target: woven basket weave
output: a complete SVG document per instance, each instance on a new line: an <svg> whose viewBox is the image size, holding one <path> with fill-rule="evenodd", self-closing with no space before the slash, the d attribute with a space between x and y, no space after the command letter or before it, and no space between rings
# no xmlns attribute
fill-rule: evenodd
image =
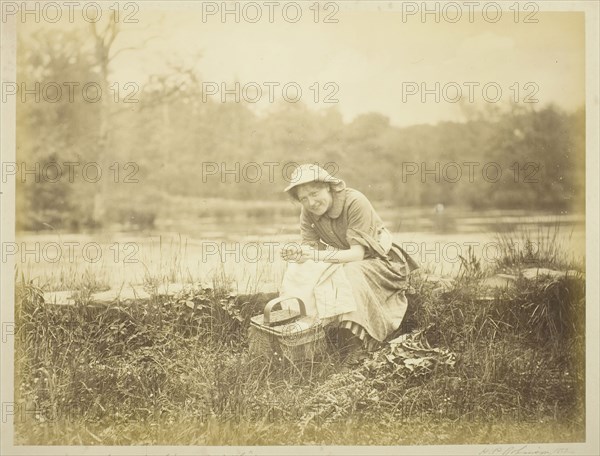
<svg viewBox="0 0 600 456"><path fill-rule="evenodd" d="M252 318L249 330L249 338L250 352L258 356L270 357L280 355L292 361L298 361L311 359L325 348L325 333L321 324L315 322L306 315L305 305L301 299L293 297L279 297L270 301L265 307L263 314ZM300 313L294 313L288 310L273 311L275 306L286 300L294 300L299 303Z"/></svg>

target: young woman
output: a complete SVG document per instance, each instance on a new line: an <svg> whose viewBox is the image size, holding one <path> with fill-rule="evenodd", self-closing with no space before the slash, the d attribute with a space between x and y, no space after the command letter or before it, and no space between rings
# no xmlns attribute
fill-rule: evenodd
<svg viewBox="0 0 600 456"><path fill-rule="evenodd" d="M407 308L405 292L409 272L419 266L400 248L392 242L392 237L366 197L317 165L307 164L299 166L293 173L290 184L284 191L301 204L300 228L302 240L300 247L282 250L282 258L289 263L282 284L282 295L301 297L312 315L328 327L338 327L341 344L351 347L350 361L357 361L364 353L364 349L373 349L399 327Z"/></svg>

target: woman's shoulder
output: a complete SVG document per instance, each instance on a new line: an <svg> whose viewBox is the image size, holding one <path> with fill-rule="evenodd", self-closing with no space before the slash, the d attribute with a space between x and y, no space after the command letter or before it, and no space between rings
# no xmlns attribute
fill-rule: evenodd
<svg viewBox="0 0 600 456"><path fill-rule="evenodd" d="M353 203L362 206L366 206L371 207L371 204L369 200L363 193L358 190L351 188L346 188L346 203L348 206Z"/></svg>

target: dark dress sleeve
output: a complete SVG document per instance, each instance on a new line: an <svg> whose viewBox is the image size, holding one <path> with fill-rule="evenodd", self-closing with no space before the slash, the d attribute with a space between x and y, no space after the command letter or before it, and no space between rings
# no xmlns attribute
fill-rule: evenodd
<svg viewBox="0 0 600 456"><path fill-rule="evenodd" d="M348 227L346 235L347 242L350 246L355 245L362 245L366 249L368 256L372 256L382 250L377 239L379 235L378 231L384 226L366 196L357 192L355 197L349 203L347 211L348 223Z"/></svg>
<svg viewBox="0 0 600 456"><path fill-rule="evenodd" d="M312 247L319 250L323 250L325 248L324 244L320 241L320 237L314 227L313 223L309 217L303 209L301 213L300 220L300 225L302 242L301 243Z"/></svg>

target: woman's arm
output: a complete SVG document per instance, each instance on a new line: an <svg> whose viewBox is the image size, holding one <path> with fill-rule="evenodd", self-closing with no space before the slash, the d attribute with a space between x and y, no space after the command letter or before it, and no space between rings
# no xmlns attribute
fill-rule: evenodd
<svg viewBox="0 0 600 456"><path fill-rule="evenodd" d="M332 250L317 251L317 261L322 261L328 263L346 263L363 260L365 255L365 248L360 245L353 245L347 250L334 249Z"/></svg>
<svg viewBox="0 0 600 456"><path fill-rule="evenodd" d="M344 250L337 249L327 250L318 250L309 248L305 246L302 246L301 253L296 261L302 263L308 260L311 260L319 262L334 263L346 263L363 260L365 255L365 248L360 245L352 245L350 249Z"/></svg>

